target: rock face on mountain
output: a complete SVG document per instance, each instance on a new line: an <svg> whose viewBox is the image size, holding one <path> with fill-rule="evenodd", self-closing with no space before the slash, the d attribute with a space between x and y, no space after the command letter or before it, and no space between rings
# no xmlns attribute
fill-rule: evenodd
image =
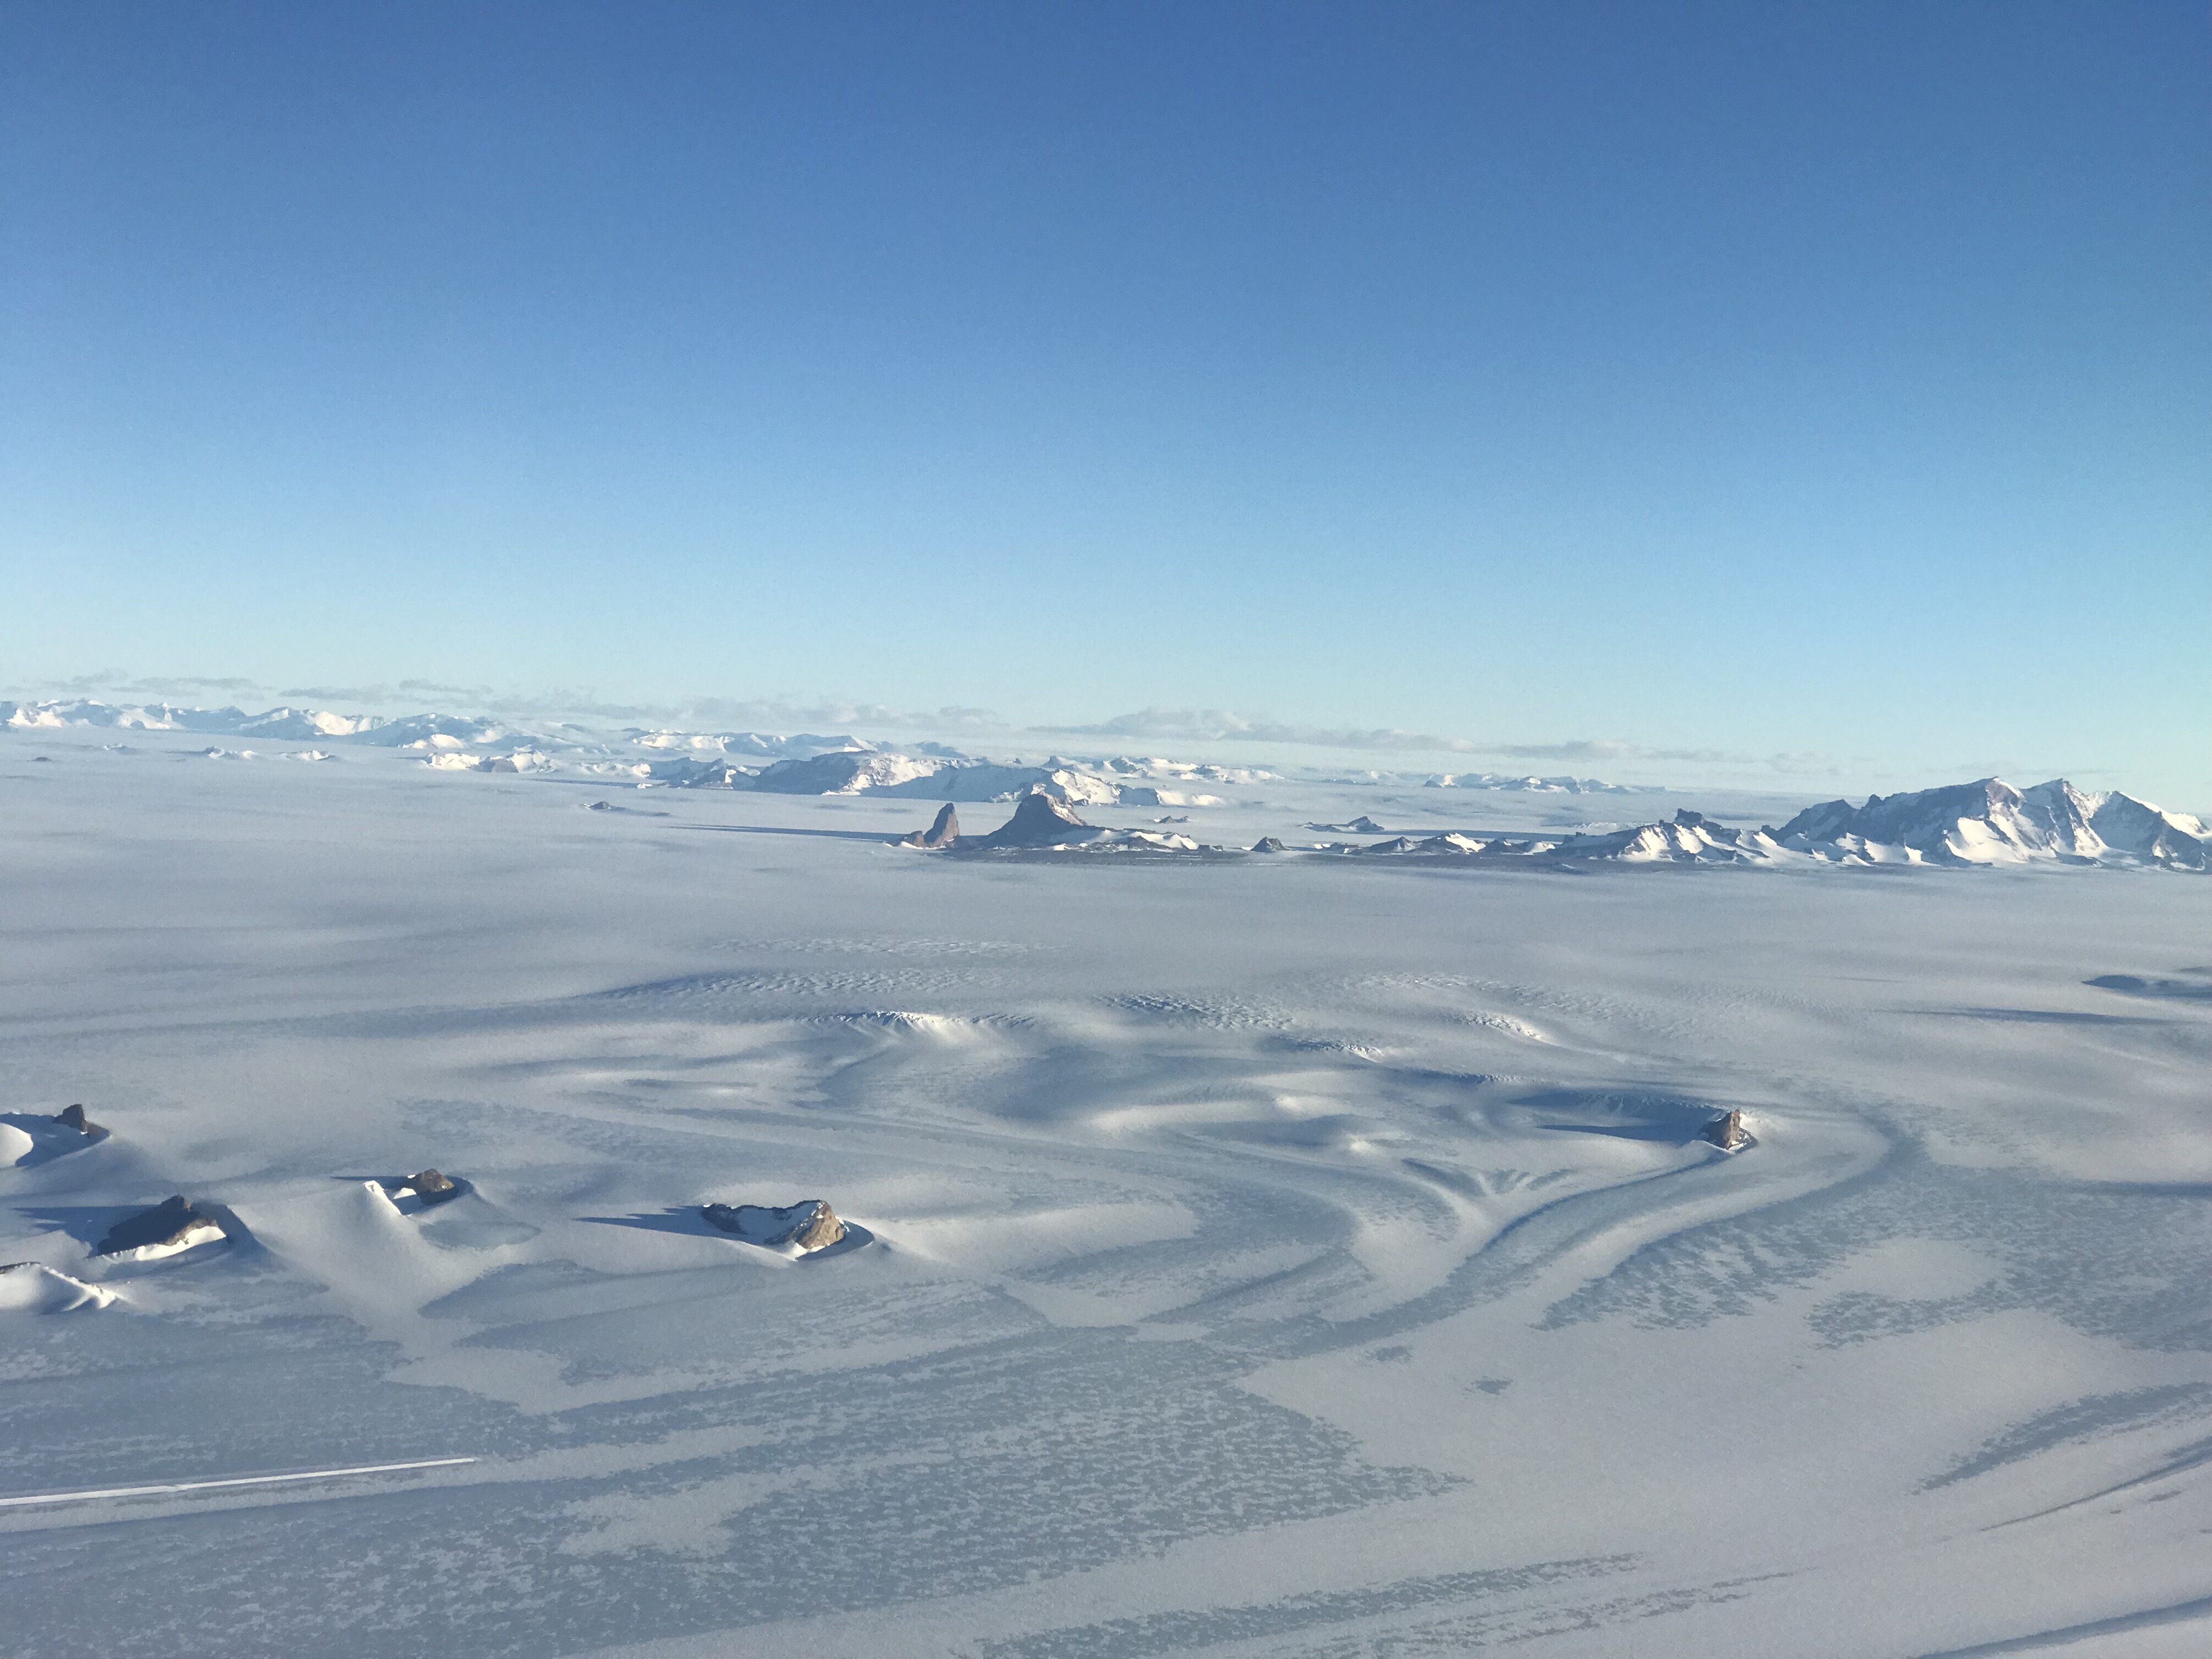
<svg viewBox="0 0 2212 1659"><path fill-rule="evenodd" d="M1725 1152L1735 1152L1750 1144L1752 1138L1743 1126L1741 1110L1736 1109L1723 1114L1707 1123L1699 1132L1700 1138Z"/></svg>
<svg viewBox="0 0 2212 1659"><path fill-rule="evenodd" d="M997 830L981 836L962 838L958 844L961 851L1003 848L1036 848L1076 844L1099 839L1109 832L1085 823L1066 801L1053 794L1039 792L1023 796L1007 823Z"/></svg>
<svg viewBox="0 0 2212 1659"><path fill-rule="evenodd" d="M178 1194L157 1206L115 1223L94 1251L94 1255L126 1255L143 1260L171 1254L227 1237L220 1223Z"/></svg>
<svg viewBox="0 0 2212 1659"><path fill-rule="evenodd" d="M702 1213L708 1223L750 1243L805 1254L823 1249L843 1239L847 1229L825 1200L817 1199L783 1207L748 1205L729 1206L718 1203L705 1205Z"/></svg>
<svg viewBox="0 0 2212 1659"><path fill-rule="evenodd" d="M2207 868L2206 826L2187 815L2168 812L2124 794L2084 793L2061 778L2021 791L1994 777L1973 782L1887 797L1870 796L1862 807L1840 799L1807 808L1771 834L1781 845L1796 851L1841 851L1863 856L1875 848L1905 848L1929 861L1954 864L2016 863L2046 858L2071 861L2137 860L2195 871Z"/></svg>
<svg viewBox="0 0 2212 1659"><path fill-rule="evenodd" d="M951 846L959 838L959 827L955 807L948 802L938 813L928 830L913 832L893 844L926 849L941 849Z"/></svg>
<svg viewBox="0 0 2212 1659"><path fill-rule="evenodd" d="M54 1121L63 1127L75 1130L88 1138L100 1137L106 1133L100 1126L88 1120L82 1103L72 1103L55 1115Z"/></svg>

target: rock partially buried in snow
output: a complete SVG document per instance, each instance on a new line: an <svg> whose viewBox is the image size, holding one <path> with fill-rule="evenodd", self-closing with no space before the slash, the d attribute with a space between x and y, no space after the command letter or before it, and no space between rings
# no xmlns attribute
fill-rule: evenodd
<svg viewBox="0 0 2212 1659"><path fill-rule="evenodd" d="M846 1229L825 1200L814 1200L784 1207L712 1203L704 1206L703 1214L709 1224L748 1243L768 1248L808 1254L836 1243L846 1237Z"/></svg>
<svg viewBox="0 0 2212 1659"><path fill-rule="evenodd" d="M458 1196L460 1191L459 1184L433 1167L408 1177L400 1184L394 1196L405 1196L410 1194L419 1197L426 1206L439 1203Z"/></svg>
<svg viewBox="0 0 2212 1659"><path fill-rule="evenodd" d="M914 832L894 844L926 849L938 849L950 847L958 839L960 831L955 807L950 802L939 810L928 830Z"/></svg>
<svg viewBox="0 0 2212 1659"><path fill-rule="evenodd" d="M1735 1152L1750 1145L1753 1138L1743 1127L1741 1110L1734 1109L1717 1116L1706 1124L1699 1132L1700 1137L1725 1152Z"/></svg>
<svg viewBox="0 0 2212 1659"><path fill-rule="evenodd" d="M99 1136L106 1133L102 1127L88 1120L82 1104L73 1103L55 1115L55 1122L75 1130L88 1138Z"/></svg>
<svg viewBox="0 0 2212 1659"><path fill-rule="evenodd" d="M150 1261L226 1238L227 1235L221 1224L179 1194L116 1224L95 1248L94 1255L134 1261Z"/></svg>

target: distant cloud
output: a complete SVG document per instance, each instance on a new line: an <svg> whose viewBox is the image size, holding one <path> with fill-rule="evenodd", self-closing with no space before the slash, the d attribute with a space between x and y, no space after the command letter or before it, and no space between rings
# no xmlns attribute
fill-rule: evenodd
<svg viewBox="0 0 2212 1659"><path fill-rule="evenodd" d="M787 731L805 730L821 731L834 727L863 727L912 730L1003 730L1005 722L989 709L951 705L932 711L900 710L885 705L830 700L806 702L772 700L704 698L657 711L660 714L707 724Z"/></svg>
<svg viewBox="0 0 2212 1659"><path fill-rule="evenodd" d="M1243 741L1377 750L1423 750L1469 753L1491 752L1468 739L1388 728L1354 730L1293 725L1244 716L1224 710L1176 710L1151 708L1094 725L1032 727L1042 735L1098 737L1180 742Z"/></svg>
<svg viewBox="0 0 2212 1659"><path fill-rule="evenodd" d="M84 696L98 692L137 696L198 696L213 693L230 695L258 691L262 688L251 678L231 677L135 677L118 669L56 684L51 690L58 695Z"/></svg>
<svg viewBox="0 0 2212 1659"><path fill-rule="evenodd" d="M1279 722L1218 709L1172 709L1149 708L1093 725L1035 727L1040 734L1194 743L1231 741L1303 745L1343 750L1469 755L1516 761L1616 763L1639 762L1765 766L1782 773L1811 773L1837 770L1834 757L1811 751L1761 757L1711 749L1651 748L1616 739L1585 738L1538 744L1516 744L1389 728L1336 728Z"/></svg>

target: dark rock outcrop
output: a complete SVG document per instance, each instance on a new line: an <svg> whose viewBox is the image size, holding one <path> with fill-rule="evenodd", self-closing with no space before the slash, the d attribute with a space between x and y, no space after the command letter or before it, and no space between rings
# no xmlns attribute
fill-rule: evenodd
<svg viewBox="0 0 2212 1659"><path fill-rule="evenodd" d="M151 1208L114 1224L93 1253L100 1256L149 1248L180 1249L195 1243L208 1242L222 1232L221 1224L178 1194ZM208 1234L207 1239L194 1238L196 1233Z"/></svg>
<svg viewBox="0 0 2212 1659"><path fill-rule="evenodd" d="M949 802L939 811L928 830L915 832L901 839L894 844L927 849L939 849L951 846L959 837L959 827L955 807Z"/></svg>
<svg viewBox="0 0 2212 1659"><path fill-rule="evenodd" d="M709 1224L744 1241L769 1248L794 1247L805 1253L834 1244L845 1237L846 1229L825 1200L812 1200L782 1207L747 1205L730 1206L716 1203L706 1205L702 1212Z"/></svg>
<svg viewBox="0 0 2212 1659"><path fill-rule="evenodd" d="M1256 853L1281 853L1287 850L1285 844L1280 838L1270 836L1263 837L1249 850Z"/></svg>
<svg viewBox="0 0 2212 1659"><path fill-rule="evenodd" d="M1739 1109L1732 1109L1711 1120L1699 1132L1700 1138L1726 1152L1734 1152L1749 1144L1752 1138L1742 1125L1742 1112Z"/></svg>
<svg viewBox="0 0 2212 1659"><path fill-rule="evenodd" d="M89 1121L82 1104L73 1103L55 1115L55 1121L88 1137L99 1135L105 1133L101 1127Z"/></svg>
<svg viewBox="0 0 2212 1659"><path fill-rule="evenodd" d="M461 1189L459 1184L433 1167L406 1178L401 1190L403 1194L410 1191L421 1198L426 1205L439 1203L458 1196Z"/></svg>
<svg viewBox="0 0 2212 1659"><path fill-rule="evenodd" d="M961 838L959 850L1049 846L1093 840L1105 832L1086 824L1061 797L1038 790L1023 797L1006 825L987 836Z"/></svg>

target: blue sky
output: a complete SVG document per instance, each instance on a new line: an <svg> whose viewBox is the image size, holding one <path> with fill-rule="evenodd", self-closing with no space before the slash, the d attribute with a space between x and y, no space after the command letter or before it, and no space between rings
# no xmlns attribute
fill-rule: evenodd
<svg viewBox="0 0 2212 1659"><path fill-rule="evenodd" d="M18 3L0 17L0 678L24 690L86 677L239 677L273 693L430 684L577 702L994 710L1004 720L1188 741L1247 722L1280 738L1394 729L1468 739L1455 768L1581 755L1573 769L1898 788L1989 771L2073 776L2212 806L2207 264L2212 22L2193 4L197 4Z"/></svg>

